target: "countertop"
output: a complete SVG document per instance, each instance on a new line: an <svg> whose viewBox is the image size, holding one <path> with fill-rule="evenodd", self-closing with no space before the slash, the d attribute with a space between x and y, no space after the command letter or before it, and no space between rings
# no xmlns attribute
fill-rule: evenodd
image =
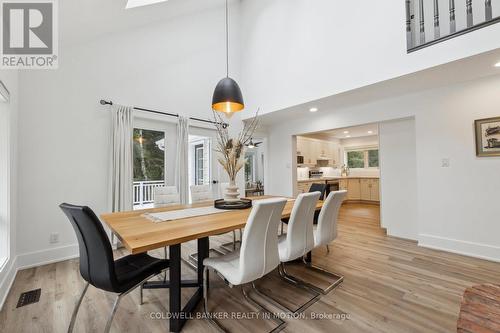
<svg viewBox="0 0 500 333"><path fill-rule="evenodd" d="M381 177L377 176L345 176L339 177L341 176L337 177L330 177L312 178L302 179L298 179L298 182L302 182L321 181L337 180L346 179L378 179Z"/></svg>

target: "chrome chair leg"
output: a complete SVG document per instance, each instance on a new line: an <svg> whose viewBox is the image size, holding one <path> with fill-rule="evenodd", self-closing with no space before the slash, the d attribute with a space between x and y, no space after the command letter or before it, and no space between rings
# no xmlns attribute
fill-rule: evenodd
<svg viewBox="0 0 500 333"><path fill-rule="evenodd" d="M242 231L243 230L239 229L240 239L238 240L237 241L236 230L233 230L233 242L231 242L225 243L220 246L220 248L226 251L231 252L236 251L238 242L240 244L241 244L242 236Z"/></svg>
<svg viewBox="0 0 500 333"><path fill-rule="evenodd" d="M323 289L301 280L301 282L305 284L311 288L323 294L327 294L332 290L342 283L344 279L344 277L340 275L333 272L328 271L323 268L316 266L311 263L306 261L303 258L304 264L305 264L307 268L314 270L314 271L328 276L333 278L334 280L327 288Z"/></svg>
<svg viewBox="0 0 500 333"><path fill-rule="evenodd" d="M71 319L70 324L68 329L68 333L70 333L73 331L77 316L80 306L88 289L89 285L89 283L87 282L77 303L75 306Z"/></svg>
<svg viewBox="0 0 500 333"><path fill-rule="evenodd" d="M227 332L213 317L208 308L208 284L207 286L208 278L208 267L204 267L203 274L203 289L204 307L205 317L208 322L216 329L220 332Z"/></svg>
<svg viewBox="0 0 500 333"><path fill-rule="evenodd" d="M108 318L104 332L105 333L109 333L111 327L112 321L117 310L117 308L120 302L122 297L125 294L121 294L116 297L116 298L111 312Z"/></svg>
<svg viewBox="0 0 500 333"><path fill-rule="evenodd" d="M304 290L312 294L313 296L312 298L295 310L289 308L272 297L259 290L255 284L253 284L254 290L262 297L278 308L285 312L292 314L296 314L302 312L320 299L320 293L306 286L301 284L298 280L287 274L284 268L284 264L280 263L278 267L278 271L281 278L288 283Z"/></svg>
<svg viewBox="0 0 500 333"><path fill-rule="evenodd" d="M255 307L261 312L265 314L266 314L266 318L271 318L278 326L274 328L274 329L270 331L271 333L278 332L279 332L285 328L286 324L286 322L281 319L262 305L259 302L252 298L250 296L245 290L244 286L241 286L241 289L244 296L248 303L252 304ZM254 284L252 281L252 286L254 286Z"/></svg>
<svg viewBox="0 0 500 333"><path fill-rule="evenodd" d="M204 307L204 311L206 320L208 320L210 324L220 332L229 332L219 323L213 317L208 308L208 288L207 284L208 280L208 267L204 267L203 274L203 289ZM250 297L245 290L243 286L241 286L243 294L248 303L249 303L255 307L260 311L267 314L270 319L271 317L273 321L279 325L268 333L273 333L281 331L286 325L286 323L268 310L258 302ZM232 285L228 285L232 288Z"/></svg>
<svg viewBox="0 0 500 333"><path fill-rule="evenodd" d="M141 284L140 289L140 305L143 305L143 290L144 284Z"/></svg>

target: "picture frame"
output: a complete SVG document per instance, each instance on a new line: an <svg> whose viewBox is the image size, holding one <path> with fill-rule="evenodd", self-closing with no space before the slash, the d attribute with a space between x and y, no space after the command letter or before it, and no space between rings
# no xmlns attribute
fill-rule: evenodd
<svg viewBox="0 0 500 333"><path fill-rule="evenodd" d="M499 117L495 117L475 120L475 127L476 149L476 156L481 157L485 157L500 156L500 115Z"/></svg>

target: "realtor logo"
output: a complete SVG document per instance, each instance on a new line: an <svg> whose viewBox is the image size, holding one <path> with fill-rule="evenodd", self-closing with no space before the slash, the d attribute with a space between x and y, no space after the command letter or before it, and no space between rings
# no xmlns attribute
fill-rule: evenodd
<svg viewBox="0 0 500 333"><path fill-rule="evenodd" d="M58 47L57 28L57 5L56 0L32 0L28 1L16 0L0 0L1 6L2 31L1 36L1 68L28 69L52 69L57 68L57 51Z"/></svg>

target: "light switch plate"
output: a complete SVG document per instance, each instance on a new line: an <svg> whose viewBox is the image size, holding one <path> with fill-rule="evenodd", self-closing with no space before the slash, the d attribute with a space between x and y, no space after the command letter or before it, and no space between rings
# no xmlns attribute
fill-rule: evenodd
<svg viewBox="0 0 500 333"><path fill-rule="evenodd" d="M443 158L442 161L441 165L443 168L447 168L450 167L450 159L448 158Z"/></svg>

